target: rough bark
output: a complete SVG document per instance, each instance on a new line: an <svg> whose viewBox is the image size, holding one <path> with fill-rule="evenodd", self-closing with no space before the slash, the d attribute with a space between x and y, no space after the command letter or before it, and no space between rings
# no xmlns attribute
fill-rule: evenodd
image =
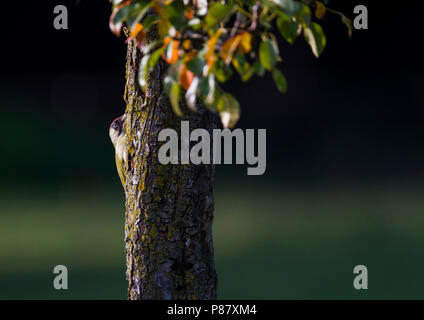
<svg viewBox="0 0 424 320"><path fill-rule="evenodd" d="M127 51L125 101L126 101L127 131L129 138L130 163L126 171L127 178L126 197L126 220L125 231L128 291L128 299L215 299L217 279L215 268L212 235L212 225L214 205L213 192L213 181L214 169L212 165L190 165L161 165L158 160L159 143L158 134L163 128L173 128L179 134L182 119L175 115L171 108L162 84L162 80L166 66L162 61L149 75L145 94L137 86L137 71L141 57L140 53L133 42L129 42ZM200 105L196 114L185 109L185 120L190 120L190 131L196 128L204 128L210 131L216 126L216 117Z"/></svg>

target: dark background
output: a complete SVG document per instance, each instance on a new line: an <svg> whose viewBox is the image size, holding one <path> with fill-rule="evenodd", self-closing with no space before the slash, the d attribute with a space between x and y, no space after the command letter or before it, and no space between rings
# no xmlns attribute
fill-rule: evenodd
<svg viewBox="0 0 424 320"><path fill-rule="evenodd" d="M421 8L410 3L396 6L383 2L332 0L330 6L352 17L355 4L366 4L369 12L369 30L355 30L351 40L338 16L328 14L321 23L327 36L327 46L321 58L316 60L301 37L293 46L281 43L282 69L288 79L289 91L284 96L278 93L270 75L244 83L234 79L225 87L239 99L242 109L239 128L267 128L267 172L262 176L246 176L246 166L221 166L217 168L216 186L215 245L220 284L219 298L422 298L424 256L423 177L424 102L422 76ZM113 152L108 136L109 122L124 112L123 92L126 43L113 35L108 28L110 5L107 1L20 1L3 6L0 91L0 170L0 298L125 298L126 292L123 233L124 199L114 165ZM53 266L64 263L70 270L70 289L64 293L52 290ZM364 263L370 270L370 290L361 292L353 291L353 266ZM53 8L59 4L67 5L69 12L69 30L55 30Z"/></svg>

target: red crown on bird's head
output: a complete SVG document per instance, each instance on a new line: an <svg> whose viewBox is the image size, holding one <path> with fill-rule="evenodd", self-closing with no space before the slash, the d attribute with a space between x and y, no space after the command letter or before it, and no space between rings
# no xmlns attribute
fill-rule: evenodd
<svg viewBox="0 0 424 320"><path fill-rule="evenodd" d="M117 130L119 135L121 134L123 125L123 121L122 116L113 120L110 126L110 128Z"/></svg>

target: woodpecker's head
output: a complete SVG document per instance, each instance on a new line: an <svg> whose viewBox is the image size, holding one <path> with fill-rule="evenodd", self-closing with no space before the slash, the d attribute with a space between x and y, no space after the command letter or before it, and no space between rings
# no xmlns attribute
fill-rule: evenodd
<svg viewBox="0 0 424 320"><path fill-rule="evenodd" d="M113 120L113 121L110 126L109 133L110 138L114 146L115 146L118 139L122 134L125 134L124 125L125 118L125 114L123 115Z"/></svg>

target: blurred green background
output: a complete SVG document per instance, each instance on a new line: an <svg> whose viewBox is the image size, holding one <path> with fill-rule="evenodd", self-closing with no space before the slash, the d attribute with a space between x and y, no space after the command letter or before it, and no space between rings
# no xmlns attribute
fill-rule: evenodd
<svg viewBox="0 0 424 320"><path fill-rule="evenodd" d="M424 299L424 182L424 104L422 78L422 42L415 40L413 21L419 21L420 10L408 10L411 16L387 31L387 17L393 14L390 6L380 7L365 1L373 17L369 30L356 32L350 41L338 17L328 16L322 21L329 43L321 58L317 61L301 39L292 47L282 43L282 70L290 81L287 95L279 95L269 76L246 83L235 80L225 88L238 97L242 107L241 128L267 128L267 170L264 176L246 176L246 166L218 166L216 171L214 240L218 278L218 298L223 299ZM52 26L54 1L42 1L21 10L19 2L8 2L20 15L7 15L7 31L3 36L7 47L0 52L0 276L0 299L126 299L124 241L124 197L114 163L114 152L108 136L109 123L124 111L123 99L125 44L111 34L108 28L110 5L107 1L62 1L70 11L70 30L56 31ZM53 290L53 267L60 264L67 266L69 271L69 290ZM369 273L369 290L357 291L353 289L354 266L367 265ZM334 3L334 8L349 14L353 11L354 2ZM402 39L401 45L392 39Z"/></svg>
<svg viewBox="0 0 424 320"><path fill-rule="evenodd" d="M297 183L266 175L258 177L246 176L246 166L218 166L215 187L216 205L214 231L217 270L219 275L219 299L320 299L421 298L423 285L424 203L422 186L410 184L371 184L356 186L335 186L328 183ZM63 130L53 134L55 123L45 120L45 115L19 111L3 112L3 119L9 127L32 134L16 135L13 148L9 147L8 157L3 154L2 170L9 181L0 191L0 299L126 299L124 246L124 198L114 166L113 151L103 128L86 128L89 139L81 139L81 131L76 132L63 120ZM353 267L359 264L365 264L369 270L369 291L357 291L353 289ZM53 290L53 267L60 263L69 268L69 291ZM76 149L84 151L85 158L74 157ZM22 175L21 179L13 180L14 175Z"/></svg>

